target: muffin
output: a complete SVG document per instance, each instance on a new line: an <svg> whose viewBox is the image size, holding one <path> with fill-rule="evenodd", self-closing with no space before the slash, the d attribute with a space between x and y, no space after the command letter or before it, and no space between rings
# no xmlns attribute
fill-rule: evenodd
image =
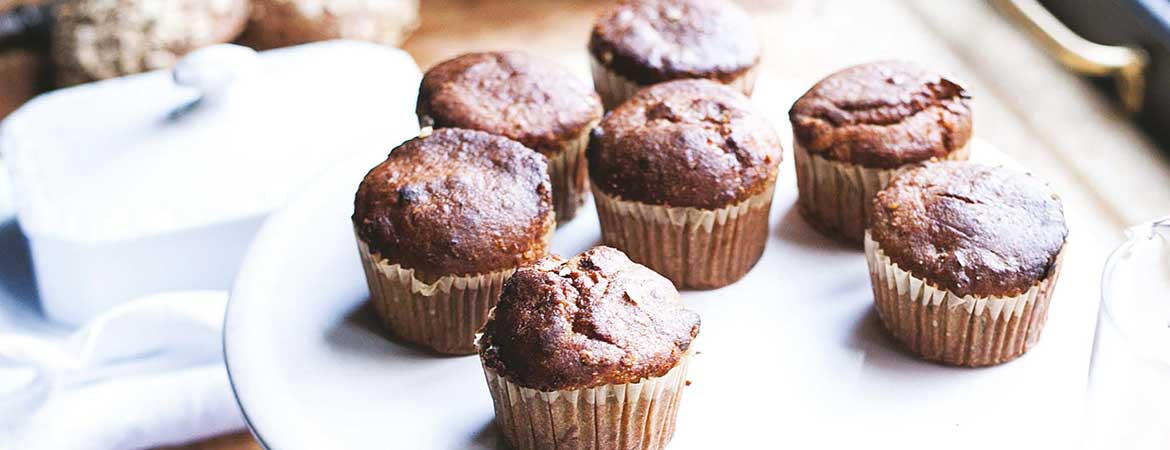
<svg viewBox="0 0 1170 450"><path fill-rule="evenodd" d="M612 109L630 97L641 87L677 79L707 79L730 85L747 95L752 94L761 50L759 40L754 32L751 19L738 5L728 0L623 0L603 11L596 20L589 42L594 83L607 109Z"/></svg>
<svg viewBox="0 0 1170 450"><path fill-rule="evenodd" d="M417 106L420 124L425 127L454 127L481 130L513 139L545 155L549 161L549 173L553 188L553 199L558 222L563 223L573 218L585 199L587 178L583 155L590 131L601 119L602 109L599 98L589 85L569 72L548 62L517 52L491 52L466 54L441 63L428 70L422 81Z"/></svg>
<svg viewBox="0 0 1170 450"><path fill-rule="evenodd" d="M251 0L252 11L246 30L239 40L243 44L261 50L335 39L363 40L397 47L419 26L419 0Z"/></svg>
<svg viewBox="0 0 1170 450"><path fill-rule="evenodd" d="M569 260L552 255L519 270L507 281L499 304L484 327L479 349L488 387L494 401L496 423L510 447L517 450L574 449L611 450L626 449L657 450L665 447L672 437L693 343L700 326L699 315L686 309L672 283L647 268L630 261L622 252L606 247L595 247Z"/></svg>
<svg viewBox="0 0 1170 450"><path fill-rule="evenodd" d="M628 253L630 258L666 276L680 288L710 289L730 284L745 275L761 256L767 240L769 212L782 151L780 141L768 122L755 111L746 96L727 86L706 80L678 80L648 87L605 116L587 148L588 165L604 243Z"/></svg>
<svg viewBox="0 0 1170 450"><path fill-rule="evenodd" d="M889 61L858 65L835 73L816 84L795 103L789 111L794 137L794 150L800 209L804 217L822 233L856 243L861 243L874 194L885 187L900 168L930 160L966 160L972 131L970 97L961 86L935 73L911 63Z"/></svg>
<svg viewBox="0 0 1170 450"><path fill-rule="evenodd" d="M57 4L51 40L51 52L56 68L57 85L65 86L171 67L186 53L211 44L229 42L243 30L248 14L249 0L77 0Z"/></svg>
<svg viewBox="0 0 1170 450"><path fill-rule="evenodd" d="M447 354L475 353L474 335L498 299L505 279L518 267L536 261L547 253L554 222L545 157L513 141L476 130L445 129L405 142L390 153L388 159L368 172L357 191L352 219L374 310L389 331L407 341Z"/></svg>
<svg viewBox="0 0 1170 450"><path fill-rule="evenodd" d="M1000 364L1020 356L1037 342L1046 319L1049 303L1059 272L1068 233L1060 199L1046 184L1031 176L1008 169L963 162L937 162L902 172L874 198L870 227L865 235L865 249L873 285L876 308L886 329L907 348L924 359L957 366L982 366Z"/></svg>

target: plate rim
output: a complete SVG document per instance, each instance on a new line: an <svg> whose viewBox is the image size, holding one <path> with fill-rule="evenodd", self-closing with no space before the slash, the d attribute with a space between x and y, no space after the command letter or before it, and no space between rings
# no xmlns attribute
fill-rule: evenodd
<svg viewBox="0 0 1170 450"><path fill-rule="evenodd" d="M249 246L241 263L240 270L232 284L225 310L223 330L221 334L221 344L224 355L224 364L232 394L249 431L263 449L270 450L275 449L264 436L254 417L250 414L242 393L237 371L233 370L230 334L234 334L231 327L233 306L239 303L236 299L241 291L246 292L251 289L238 289L246 284L255 276L246 276L257 270L254 260L261 259L260 254L275 246L271 241L278 235L272 229L279 229L285 223L293 220L293 213L305 208L306 200L330 192L328 185L332 182L337 182L342 173L359 170L359 168L372 167L377 163L369 164L374 157L385 159L386 151L376 153L360 154L346 159L322 173L295 193L287 204L267 218L257 232L253 241ZM986 140L974 136L969 144L976 151L989 158L973 161L985 164L1003 166L1026 173L1032 173L1016 159L1008 155ZM784 163L790 163L790 158L786 158Z"/></svg>

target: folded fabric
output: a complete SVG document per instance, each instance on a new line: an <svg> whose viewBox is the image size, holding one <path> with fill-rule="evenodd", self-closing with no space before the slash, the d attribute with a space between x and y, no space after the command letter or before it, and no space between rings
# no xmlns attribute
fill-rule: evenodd
<svg viewBox="0 0 1170 450"><path fill-rule="evenodd" d="M0 219L10 217L13 213L14 209L8 170L3 160L0 160Z"/></svg>
<svg viewBox="0 0 1170 450"><path fill-rule="evenodd" d="M0 335L0 449L39 449L94 450L133 449L179 444L243 428L244 423L233 397L222 358L221 333L227 294L213 290L160 294L129 302L100 316L64 339L23 334Z"/></svg>

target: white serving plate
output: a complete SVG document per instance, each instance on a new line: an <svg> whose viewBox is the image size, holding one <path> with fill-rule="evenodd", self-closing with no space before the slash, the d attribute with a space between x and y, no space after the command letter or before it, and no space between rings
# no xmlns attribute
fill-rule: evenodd
<svg viewBox="0 0 1170 450"><path fill-rule="evenodd" d="M992 445L1014 448L1040 444L1047 448L1075 443L1095 318L1097 293L1057 289L1041 344L1024 357L1003 366L980 369L948 368L917 360L900 349L883 331L873 310L867 268L862 252L822 237L803 221L795 207L796 191L790 152L783 165L772 213L770 240L760 262L743 280L719 290L682 293L686 303L702 315L702 327L678 419L672 450L728 448L842 448L848 445L909 448L987 448ZM477 356L436 357L385 339L364 305L367 293L349 220L355 188L366 171L384 157L380 154L355 160L319 180L264 227L246 259L229 304L225 330L225 352L234 389L252 429L265 446L271 450L397 448L420 449L502 449L494 426L492 406ZM578 219L556 230L554 252L570 256L599 242L599 225L590 203ZM977 140L972 159L1005 162L1000 153Z"/></svg>

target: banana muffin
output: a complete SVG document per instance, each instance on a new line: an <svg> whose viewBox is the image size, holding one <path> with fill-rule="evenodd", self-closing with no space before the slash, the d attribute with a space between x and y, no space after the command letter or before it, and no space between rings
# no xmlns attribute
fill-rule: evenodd
<svg viewBox="0 0 1170 450"><path fill-rule="evenodd" d="M550 256L517 271L507 282L499 303L485 326L479 342L481 359L496 412L496 423L512 449L525 450L572 448L604 450L635 449L658 450L671 440L693 342L699 332L700 316L686 309L671 281L630 260L620 251L606 247L595 247L571 259Z"/></svg>
<svg viewBox="0 0 1170 450"><path fill-rule="evenodd" d="M759 39L753 30L751 18L735 3L728 0L622 0L603 11L596 20L589 42L595 87L600 94L607 110L614 108L642 87L670 80L703 78L731 85L748 96L752 93L761 52Z"/></svg>
<svg viewBox="0 0 1170 450"><path fill-rule="evenodd" d="M934 72L912 63L896 61L885 61L858 65L832 74L815 85L798 100L789 111L794 137L793 142L801 212L822 233L858 243L862 240L869 210L874 194L885 187L900 168L930 160L966 160L972 131L970 96L960 85Z"/></svg>
<svg viewBox="0 0 1170 450"><path fill-rule="evenodd" d="M937 162L902 172L873 201L873 213L865 242L877 310L885 327L905 346L925 359L957 366L986 366L1010 361L1030 349L1040 337L1059 270L1068 231L1059 197L1040 179L1010 169L963 162Z"/></svg>
<svg viewBox="0 0 1170 450"><path fill-rule="evenodd" d="M481 130L513 139L545 155L549 161L549 172L557 221L562 224L572 219L583 202L588 189L583 155L590 131L600 120L603 111L599 98L587 83L566 70L546 61L518 52L467 53L434 66L423 76L416 110L422 127L454 127Z"/></svg>
<svg viewBox="0 0 1170 450"><path fill-rule="evenodd" d="M766 119L756 112L745 95L725 85L705 80L677 80L648 87L608 114L596 130L586 154L604 243L626 252L634 261L644 264L672 280L680 288L710 289L730 284L745 275L762 255L768 236L768 218L782 151L780 140Z"/></svg>
<svg viewBox="0 0 1170 450"><path fill-rule="evenodd" d="M505 279L518 267L535 261L546 255L554 223L545 157L512 140L475 130L445 129L406 142L392 151L387 160L371 170L358 187L352 219L374 309L390 333L442 353L465 354L475 353L474 335L499 297Z"/></svg>

